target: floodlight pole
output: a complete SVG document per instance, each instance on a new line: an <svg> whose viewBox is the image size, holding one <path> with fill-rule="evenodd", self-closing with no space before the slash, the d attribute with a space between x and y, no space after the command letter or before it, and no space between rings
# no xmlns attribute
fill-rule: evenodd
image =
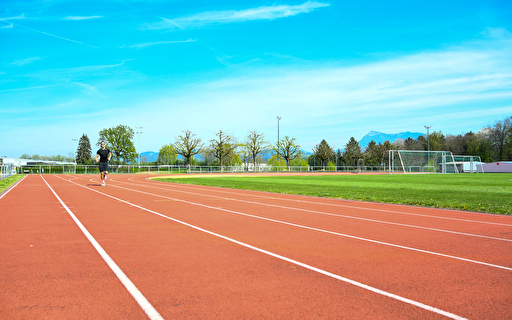
<svg viewBox="0 0 512 320"><path fill-rule="evenodd" d="M430 151L429 136L429 128L430 130L431 126L424 126L427 130L427 145L428 151L427 155L428 161L429 162Z"/></svg>
<svg viewBox="0 0 512 320"><path fill-rule="evenodd" d="M277 125L278 123L277 130L277 143L278 151L280 151L279 136L279 122L281 119L281 117L279 116L275 117L277 118Z"/></svg>
<svg viewBox="0 0 512 320"><path fill-rule="evenodd" d="M76 175L76 166L77 162L76 159L77 161L76 157L78 156L78 146L79 146L78 144L76 152L73 154L75 154L74 161L75 165L74 167L75 171L74 169L75 172L74 172ZM72 139L72 141L79 141L79 139Z"/></svg>
<svg viewBox="0 0 512 320"><path fill-rule="evenodd" d="M137 134L138 140L137 144L138 144L139 151L140 151L140 135L144 132L142 132L143 127L136 127L134 128L139 131L134 132ZM140 152L138 154L139 169L140 169L141 161L141 156Z"/></svg>

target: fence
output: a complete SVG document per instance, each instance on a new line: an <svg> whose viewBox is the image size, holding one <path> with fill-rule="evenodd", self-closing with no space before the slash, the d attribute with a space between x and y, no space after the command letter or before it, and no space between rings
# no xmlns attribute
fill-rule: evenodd
<svg viewBox="0 0 512 320"><path fill-rule="evenodd" d="M388 166L375 167L373 166L329 166L324 168L320 166L293 166L289 167L283 166L259 166L255 168L241 165L237 166L186 166L164 165L159 166L119 165L109 165L109 173L122 174L157 174L210 173L258 173L281 172L345 172L349 173L372 172L388 172ZM17 168L17 173L24 174L99 174L98 165L67 165L30 165L22 166Z"/></svg>
<svg viewBox="0 0 512 320"><path fill-rule="evenodd" d="M0 167L0 180L8 177L16 173L16 172L13 165L9 164L1 164Z"/></svg>

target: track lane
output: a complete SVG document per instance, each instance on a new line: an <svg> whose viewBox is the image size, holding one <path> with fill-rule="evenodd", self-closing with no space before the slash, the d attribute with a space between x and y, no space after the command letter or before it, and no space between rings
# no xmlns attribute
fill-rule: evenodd
<svg viewBox="0 0 512 320"><path fill-rule="evenodd" d="M40 176L29 175L0 200L0 312L2 319L83 319L87 318L104 319L120 319L129 314L136 318L145 318L144 313L127 292L87 240L44 183Z"/></svg>
<svg viewBox="0 0 512 320"><path fill-rule="evenodd" d="M461 274L460 270L461 266L452 266L443 262L433 262L428 264L429 267L431 264L435 271L435 268L441 266L442 270L431 273L427 272L428 277L424 281L424 283L428 282L428 278L431 277L441 280L436 280L435 286L442 287L443 285L445 273L449 277L456 283L467 284L464 286L477 286L480 281L484 278L486 278L485 283L489 283L493 281L493 276L488 274L483 276L480 269L476 269L472 271L464 270L466 272ZM380 250L372 253L365 259L360 258L362 257L358 257L353 261L358 261L363 263L360 267L355 269L355 275L358 275L358 272L364 268L364 262L370 262L373 261L371 259L376 257L383 260L377 263L383 263L379 269L379 270L386 267L391 263L395 262L399 262L402 264L406 264L411 261L415 260L414 258L410 259L405 259L398 261L390 261L389 257L387 257L387 254L383 254L379 255ZM240 227L242 221L238 221L230 226L232 227L225 228L225 232L232 232L238 227L240 235L236 235L241 237L245 229ZM200 221L196 221L195 223L204 223L207 225L216 222L214 221L205 222L208 217L212 215L210 212L206 212L200 216ZM161 200L160 205L154 204L160 201L153 200L149 201L149 205L154 208L159 208L165 212L167 205L163 205ZM465 303L470 303L467 301L478 301L480 297L474 296L467 296L467 293L465 297L470 299L458 306L462 309L467 309ZM451 299L451 303L457 304L458 301L454 301L453 295L463 300L464 296L458 296L456 291L447 293L447 296L452 296ZM493 291L494 290L499 293L503 294L503 287L496 286L491 290L488 288L483 291ZM500 276L506 280L503 285L505 288L510 285L509 281L510 277L508 274ZM278 228L268 233L268 237L272 238L273 235L278 234L283 230ZM135 197L135 193L128 193L127 195L126 190L120 193L125 195L131 197ZM302 251L306 244L300 244L303 246L294 243L295 250L298 247L300 247ZM415 290L422 292L421 283L419 285L415 285ZM396 270L394 272L396 277L401 277L404 275ZM114 193L121 192L118 190L113 190L109 189L108 192L110 193ZM232 218L223 217L223 222L230 221ZM264 223L261 228L261 232L264 232L266 228ZM299 239L302 237L306 237L311 236L307 233L297 238ZM181 210L185 212L187 211L186 205L177 212ZM414 270L415 266L414 264L407 266L413 270ZM255 223L251 222L250 228L255 228ZM193 211L196 215L200 213L200 210ZM275 245L271 240L268 244L270 246ZM381 278L386 278L382 276L387 273L381 273ZM437 300L442 298L434 297L433 300ZM260 234L260 238L265 238L265 236ZM405 281L403 286L407 286L407 281ZM315 247L311 248L312 252L314 252ZM173 206L179 205L171 202ZM219 215L214 215L218 220ZM458 276L453 277L453 274L458 274ZM464 290L463 286L458 290ZM416 261L416 268L418 268L418 264ZM289 235L289 231L285 231L288 233L285 233ZM329 239L324 241L333 241ZM306 248L304 251L309 252ZM330 255L326 253L326 255L330 257ZM419 265L423 265L423 263L419 263ZM393 273L393 270L388 271ZM327 263L333 263L328 261L327 261ZM448 302L450 299L450 297L448 297ZM404 256L401 253L400 256ZM465 265L463 269L466 269ZM413 286L410 283L409 286ZM423 290L427 290L424 287ZM206 194L204 197L207 198ZM380 278L375 280L378 281ZM111 183L115 183L114 181Z"/></svg>
<svg viewBox="0 0 512 320"><path fill-rule="evenodd" d="M181 316L198 311L192 304L183 302L183 308L169 308L169 297L180 296L182 301L184 291L186 301L200 302L202 312L207 312L208 318L231 318L246 314L252 317L278 318L287 317L336 316L341 315L345 318L358 318L370 316L374 318L404 317L439 318L438 314L422 310L364 290L328 279L320 275L298 268L231 243L227 243L182 226L171 223L162 223L162 219L153 215L141 214L140 208L120 204L118 200L99 196L94 192L80 192L73 186L61 187L55 185L55 189L63 199L75 205L76 214L91 231L122 268L128 270L141 270L129 275L163 316L172 315L179 310ZM104 216L93 212L81 213L91 207L91 200L99 206L107 206L109 214ZM170 235L174 240L177 233L185 235L185 242L180 241L181 246L168 250ZM178 277L192 276L180 285L176 284L166 273L171 272ZM118 243L129 243L129 250L118 247ZM193 292L188 291L190 284L195 288ZM231 293L234 287L237 292L236 296ZM245 304L246 308L240 310L240 304ZM182 209L173 206L173 212ZM213 278L215 285L209 287ZM162 276L153 278L154 273ZM97 192L105 192L102 187ZM240 301L240 296L246 297ZM181 303L172 305L178 307ZM157 235L159 229L162 233Z"/></svg>
<svg viewBox="0 0 512 320"><path fill-rule="evenodd" d="M290 210L294 210L293 218L284 220L291 223L306 223L310 226L360 237L368 237L375 240L426 250L507 267L512 268L512 252L510 247L502 244L507 243L512 244L512 239L503 236L493 237L486 235L489 225L472 222L466 222L466 226L459 221L450 225L445 221L433 228L424 226L424 222L390 222L387 216L382 216L367 218L358 217L359 211L352 209L349 213L347 209L327 210L322 206L305 208L285 202L278 203L274 195L268 195L272 203L261 199L262 195L256 192L257 200L250 200L238 197L238 192L228 195L219 196L210 194L217 192L216 188L212 191L202 188L200 192L178 192L180 186L174 186L167 188L153 186L149 183L141 183L140 186L132 183L124 183L117 187L122 187L126 190L135 190L161 196L163 202L165 198L172 199L193 200L200 196L202 204L214 207L221 207L227 210L240 208L241 204L245 206L244 212L272 219L282 219ZM501 233L512 233L512 224L491 225ZM317 199L309 199L302 197L299 201L305 201L321 204ZM448 214L455 214L451 211L443 210ZM467 231L467 225L471 226L471 230ZM245 209L253 206L255 210ZM333 225L337 225L337 229L332 229ZM475 223L479 228L474 230ZM421 231L421 238L417 235ZM442 243L438 240L442 237ZM460 245L463 240L464 246Z"/></svg>

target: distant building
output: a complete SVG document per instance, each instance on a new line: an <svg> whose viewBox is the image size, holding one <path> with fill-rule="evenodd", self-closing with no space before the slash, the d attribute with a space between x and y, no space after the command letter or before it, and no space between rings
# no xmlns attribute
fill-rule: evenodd
<svg viewBox="0 0 512 320"><path fill-rule="evenodd" d="M482 164L477 166L478 168L478 172L489 173L512 173L512 162L508 161L509 162L505 161L506 162L497 162Z"/></svg>
<svg viewBox="0 0 512 320"><path fill-rule="evenodd" d="M0 164L12 165L17 167L24 166L45 165L73 165L76 163L72 162L61 162L57 161L39 160L27 159L11 158L3 157L1 158L0 159Z"/></svg>

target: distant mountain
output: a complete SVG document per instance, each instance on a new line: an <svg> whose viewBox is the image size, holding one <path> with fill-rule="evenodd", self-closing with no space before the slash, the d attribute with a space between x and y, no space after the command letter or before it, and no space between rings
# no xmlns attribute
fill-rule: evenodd
<svg viewBox="0 0 512 320"><path fill-rule="evenodd" d="M141 158L143 163L156 162L158 158L158 152L146 151L148 152L145 152L141 153Z"/></svg>
<svg viewBox="0 0 512 320"><path fill-rule="evenodd" d="M380 132L375 131L371 131L363 137L359 142L360 148L366 148L368 144L371 140L375 141L377 143L383 143L386 141L394 142L395 140L400 139L406 140L408 138L416 139L424 133L410 132L403 132L395 134L388 134Z"/></svg>

